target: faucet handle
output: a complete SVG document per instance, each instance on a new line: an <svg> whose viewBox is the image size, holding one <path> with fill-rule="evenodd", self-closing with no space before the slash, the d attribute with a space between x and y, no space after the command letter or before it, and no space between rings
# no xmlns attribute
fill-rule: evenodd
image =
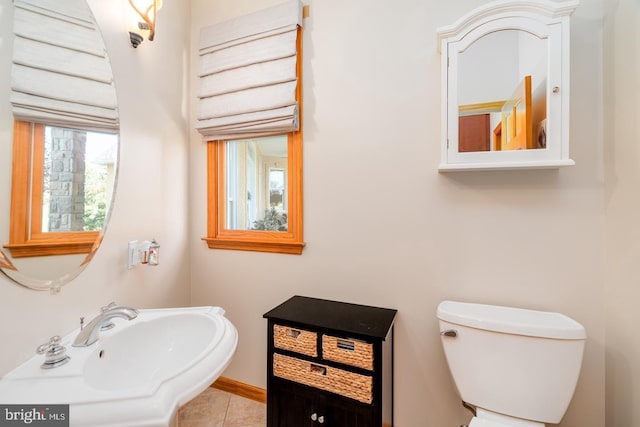
<svg viewBox="0 0 640 427"><path fill-rule="evenodd" d="M50 369L65 364L71 359L66 353L66 347L59 344L61 338L57 335L50 338L50 341L37 347L36 352L39 354L45 354L45 362L41 366L42 369Z"/></svg>
<svg viewBox="0 0 640 427"><path fill-rule="evenodd" d="M109 330L115 327L115 324L111 321L107 321L100 326L100 330L103 331ZM112 301L111 303L110 303L106 306L101 307L101 312L104 313L110 310L115 307L117 307L116 303Z"/></svg>
<svg viewBox="0 0 640 427"><path fill-rule="evenodd" d="M108 304L108 305L101 307L101 310L103 313L117 306L117 304L113 301Z"/></svg>
<svg viewBox="0 0 640 427"><path fill-rule="evenodd" d="M58 344L61 340L60 336L57 335L50 338L49 342L43 344L37 347L36 351L38 354L42 354L46 352L50 349L56 346L60 346Z"/></svg>

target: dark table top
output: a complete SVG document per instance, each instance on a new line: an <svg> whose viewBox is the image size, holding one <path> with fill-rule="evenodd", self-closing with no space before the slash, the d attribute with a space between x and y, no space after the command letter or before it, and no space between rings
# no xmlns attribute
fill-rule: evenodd
<svg viewBox="0 0 640 427"><path fill-rule="evenodd" d="M262 317L276 321L284 321L347 333L364 337L376 338L384 340L393 324L397 310L315 298L300 296L295 296L264 314Z"/></svg>

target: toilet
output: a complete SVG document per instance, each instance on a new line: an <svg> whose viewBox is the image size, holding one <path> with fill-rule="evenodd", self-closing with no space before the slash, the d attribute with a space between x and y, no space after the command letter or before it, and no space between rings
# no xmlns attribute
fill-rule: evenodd
<svg viewBox="0 0 640 427"><path fill-rule="evenodd" d="M556 424L561 421L572 398L581 368L586 333L584 327L573 319L558 313L499 306L450 301L444 301L439 304L437 311L443 348L450 371L462 401L475 407L475 414L468 427L544 427L546 423Z"/></svg>

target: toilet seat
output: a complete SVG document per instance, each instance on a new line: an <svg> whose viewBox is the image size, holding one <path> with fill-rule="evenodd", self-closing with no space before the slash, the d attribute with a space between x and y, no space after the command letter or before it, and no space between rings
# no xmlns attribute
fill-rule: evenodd
<svg viewBox="0 0 640 427"><path fill-rule="evenodd" d="M476 408L476 415L469 424L469 427L545 427L545 424L534 421L521 419L500 414L480 408Z"/></svg>

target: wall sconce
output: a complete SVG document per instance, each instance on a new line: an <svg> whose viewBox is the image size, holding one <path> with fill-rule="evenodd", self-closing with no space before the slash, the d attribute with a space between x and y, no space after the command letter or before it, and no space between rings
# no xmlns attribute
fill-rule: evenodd
<svg viewBox="0 0 640 427"><path fill-rule="evenodd" d="M127 27L129 33L131 45L135 48L146 38L150 41L153 41L155 36L156 16L157 12L162 6L162 0L126 0L125 8Z"/></svg>

